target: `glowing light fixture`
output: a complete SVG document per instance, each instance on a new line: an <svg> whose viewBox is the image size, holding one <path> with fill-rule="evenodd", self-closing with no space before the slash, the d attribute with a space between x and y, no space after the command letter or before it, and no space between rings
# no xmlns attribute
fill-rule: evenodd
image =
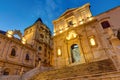
<svg viewBox="0 0 120 80"><path fill-rule="evenodd" d="M12 30L8 30L7 32L7 36L11 38L13 35L13 31Z"/></svg>
<svg viewBox="0 0 120 80"><path fill-rule="evenodd" d="M64 31L60 30L60 34L61 33Z"/></svg>
<svg viewBox="0 0 120 80"><path fill-rule="evenodd" d="M93 18L94 17L88 17L88 19L90 22Z"/></svg>
<svg viewBox="0 0 120 80"><path fill-rule="evenodd" d="M83 24L83 21L80 21L80 24Z"/></svg>
<svg viewBox="0 0 120 80"><path fill-rule="evenodd" d="M23 36L22 41L23 42L21 43L26 44L26 40Z"/></svg>
<svg viewBox="0 0 120 80"><path fill-rule="evenodd" d="M58 52L58 56L59 56L63 55L61 53L61 49L59 47Z"/></svg>
<svg viewBox="0 0 120 80"><path fill-rule="evenodd" d="M90 43L91 46L95 46L96 44L95 38L94 37L90 37L89 39Z"/></svg>
<svg viewBox="0 0 120 80"><path fill-rule="evenodd" d="M74 23L73 27L76 27L77 25L78 24Z"/></svg>

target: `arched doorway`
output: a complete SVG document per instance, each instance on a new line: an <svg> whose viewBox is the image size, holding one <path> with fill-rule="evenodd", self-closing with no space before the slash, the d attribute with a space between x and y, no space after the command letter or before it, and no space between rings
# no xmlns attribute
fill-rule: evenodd
<svg viewBox="0 0 120 80"><path fill-rule="evenodd" d="M80 53L79 46L77 44L73 44L71 47L71 57L72 63L79 62L80 62Z"/></svg>

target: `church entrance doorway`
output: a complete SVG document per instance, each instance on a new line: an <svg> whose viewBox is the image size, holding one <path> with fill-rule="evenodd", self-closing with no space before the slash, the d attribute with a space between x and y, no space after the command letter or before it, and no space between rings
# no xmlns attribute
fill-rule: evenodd
<svg viewBox="0 0 120 80"><path fill-rule="evenodd" d="M71 47L71 55L72 63L79 62L80 62L80 53L79 46L77 44L73 44Z"/></svg>

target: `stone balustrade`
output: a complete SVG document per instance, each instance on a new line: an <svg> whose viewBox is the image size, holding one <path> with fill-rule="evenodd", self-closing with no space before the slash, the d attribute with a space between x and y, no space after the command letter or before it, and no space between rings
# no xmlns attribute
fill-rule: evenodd
<svg viewBox="0 0 120 80"><path fill-rule="evenodd" d="M28 80L34 76L45 71L48 71L52 69L53 68L47 67L40 66L42 67L37 67L29 71L22 75L22 80Z"/></svg>
<svg viewBox="0 0 120 80"><path fill-rule="evenodd" d="M18 75L8 75L4 76L0 76L0 80L21 80L20 76Z"/></svg>

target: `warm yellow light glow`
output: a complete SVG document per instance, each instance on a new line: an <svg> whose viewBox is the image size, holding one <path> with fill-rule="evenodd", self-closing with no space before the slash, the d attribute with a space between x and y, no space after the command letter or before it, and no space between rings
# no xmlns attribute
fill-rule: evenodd
<svg viewBox="0 0 120 80"><path fill-rule="evenodd" d="M77 26L75 22L73 26L74 27L76 27Z"/></svg>
<svg viewBox="0 0 120 80"><path fill-rule="evenodd" d="M73 39L71 38L76 38L77 36L77 35L74 31L70 31L72 32L69 32L69 35L65 38L68 40Z"/></svg>
<svg viewBox="0 0 120 80"><path fill-rule="evenodd" d="M75 34L73 34L74 38L76 38L77 34L73 33Z"/></svg>
<svg viewBox="0 0 120 80"><path fill-rule="evenodd" d="M83 21L80 21L80 24L83 24Z"/></svg>
<svg viewBox="0 0 120 80"><path fill-rule="evenodd" d="M80 21L82 21L82 18L80 18Z"/></svg>
<svg viewBox="0 0 120 80"><path fill-rule="evenodd" d="M94 18L91 17L89 17L89 21L90 21Z"/></svg>
<svg viewBox="0 0 120 80"><path fill-rule="evenodd" d="M68 40L70 40L70 36L69 36L65 38Z"/></svg>
<svg viewBox="0 0 120 80"><path fill-rule="evenodd" d="M7 36L11 38L13 35L13 31L9 30L8 32L7 30Z"/></svg>
<svg viewBox="0 0 120 80"><path fill-rule="evenodd" d="M61 56L61 51L62 50L58 49L58 56Z"/></svg>
<svg viewBox="0 0 120 80"><path fill-rule="evenodd" d="M26 44L26 40L23 36L22 41L23 42L21 43Z"/></svg>
<svg viewBox="0 0 120 80"><path fill-rule="evenodd" d="M60 34L61 33L64 31L60 30Z"/></svg>
<svg viewBox="0 0 120 80"><path fill-rule="evenodd" d="M95 46L96 44L95 40L92 36L90 39L90 42L91 46Z"/></svg>

